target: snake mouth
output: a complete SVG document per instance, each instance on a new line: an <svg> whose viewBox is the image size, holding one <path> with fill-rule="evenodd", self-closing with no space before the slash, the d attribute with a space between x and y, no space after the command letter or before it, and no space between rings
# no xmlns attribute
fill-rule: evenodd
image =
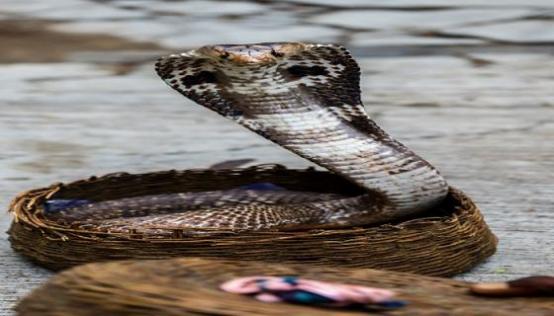
<svg viewBox="0 0 554 316"><path fill-rule="evenodd" d="M236 44L229 44L206 46L198 49L198 52L211 57L232 61L233 62L246 64L253 63L266 63L275 61L281 58L285 58L298 53L306 49L306 44L295 42L277 42L275 43L262 43L235 45Z"/></svg>

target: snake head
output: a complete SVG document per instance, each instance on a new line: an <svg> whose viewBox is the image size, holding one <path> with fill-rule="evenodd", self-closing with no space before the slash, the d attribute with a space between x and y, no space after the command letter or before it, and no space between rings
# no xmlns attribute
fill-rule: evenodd
<svg viewBox="0 0 554 316"><path fill-rule="evenodd" d="M169 86L198 103L226 117L242 123L255 116L267 112L272 113L276 110L304 111L322 104L330 108L341 108L346 104L350 105L347 112L366 116L361 104L359 86L359 68L344 47L331 44L311 44L295 42L278 43L234 44L206 46L183 53L166 56L158 60L155 70ZM246 126L260 133L262 128L254 127L252 123Z"/></svg>
<svg viewBox="0 0 554 316"><path fill-rule="evenodd" d="M207 56L228 60L239 64L260 63L269 63L274 62L281 58L296 54L302 51L306 48L306 44L295 42L278 42L274 43L242 44L243 45L231 44L221 45L205 46L197 50L198 53Z"/></svg>

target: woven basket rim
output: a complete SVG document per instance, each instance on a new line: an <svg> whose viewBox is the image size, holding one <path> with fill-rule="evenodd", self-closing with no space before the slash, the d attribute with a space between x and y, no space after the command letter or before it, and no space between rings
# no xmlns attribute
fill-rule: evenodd
<svg viewBox="0 0 554 316"><path fill-rule="evenodd" d="M89 185L96 181L108 181L115 180L123 176L139 178L150 175L171 175L176 176L193 173L205 174L223 174L272 171L284 171L301 174L310 173L334 174L326 171L317 171L312 167L305 169L289 169L279 164L264 164L245 168L225 169L221 170L201 169L172 170L140 173L114 172L99 176L92 176L86 179L80 179L66 183L57 182L45 187L28 190L17 195L11 202L8 211L14 216L14 221L52 233L51 238L57 238L65 239L67 235L85 237L101 236L103 238L112 238L130 240L142 240L149 239L147 234L141 234L140 238L133 238L133 233L119 233L113 232L91 231L84 229L75 229L66 227L48 219L41 214L40 207L45 201L50 199L63 189L78 185ZM455 221L466 210L467 198L463 192L450 186L449 195L455 194L461 199L462 205L454 210L449 216L427 216L410 218L392 223L385 223L380 225L333 228L300 230L296 231L278 231L274 230L262 231L240 231L243 235L270 236L280 235L285 236L294 236L308 234L326 235L341 232L363 231L368 228L373 229L383 228L387 230L396 229L400 230L411 226L440 221ZM153 227L160 230L177 231L183 231L174 238L155 238L159 241L169 241L181 238L182 234L188 232L199 232L210 233L214 236L235 235L236 231L219 229L199 228L181 229L158 227Z"/></svg>

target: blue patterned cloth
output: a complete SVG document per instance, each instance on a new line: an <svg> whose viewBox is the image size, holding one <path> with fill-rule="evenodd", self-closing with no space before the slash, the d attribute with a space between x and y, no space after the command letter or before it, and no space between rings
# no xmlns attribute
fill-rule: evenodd
<svg viewBox="0 0 554 316"><path fill-rule="evenodd" d="M79 199L53 199L45 202L44 207L44 212L47 213L53 213L58 212L62 210L74 207L76 207L92 203L93 202L89 200Z"/></svg>

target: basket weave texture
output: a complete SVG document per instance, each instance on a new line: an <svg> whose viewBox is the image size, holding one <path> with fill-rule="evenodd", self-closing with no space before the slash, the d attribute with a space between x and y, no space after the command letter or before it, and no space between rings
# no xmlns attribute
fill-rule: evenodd
<svg viewBox="0 0 554 316"><path fill-rule="evenodd" d="M307 264L384 269L437 276L451 276L468 270L494 253L497 241L484 221L480 211L470 199L460 191L452 188L448 196L440 206L423 214L400 222L369 227L296 231L235 232L218 230L195 234L185 230L168 230L160 234L112 233L70 228L49 220L43 215L42 206L47 199L73 198L99 201L151 194L227 189L254 182L270 182L292 190L341 193L348 195L359 194L361 189L332 173L310 169L294 170L277 165L262 165L243 169L170 171L141 174L116 173L66 184L58 183L46 188L32 190L19 195L12 203L10 209L15 219L9 231L10 239L13 248L43 266L57 270L85 263L118 259L159 259L177 257L205 257L234 259L238 261L259 261L285 263L303 262Z"/></svg>
<svg viewBox="0 0 554 316"><path fill-rule="evenodd" d="M322 267L312 267L304 265L286 265L183 258L158 261L125 261L91 264L64 271L26 297L16 308L20 316L51 315L62 316L131 315L135 316L148 315L272 315L276 316L305 315L368 315L368 312L356 312L337 309L311 307L279 303L261 303L250 297L218 291L218 285L235 277L254 275L293 275L313 279L391 289L397 292L397 298L407 302L406 307L378 314L383 315L507 315L546 316L554 313L554 301L550 298L522 298L490 299L472 296L468 292L469 284L461 281L396 272L368 269L357 269Z"/></svg>

